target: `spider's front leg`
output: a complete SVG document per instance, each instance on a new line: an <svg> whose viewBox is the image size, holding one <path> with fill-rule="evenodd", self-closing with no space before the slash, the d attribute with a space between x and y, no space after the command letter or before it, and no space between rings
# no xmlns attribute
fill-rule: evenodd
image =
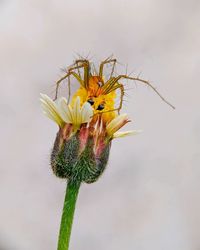
<svg viewBox="0 0 200 250"><path fill-rule="evenodd" d="M87 89L89 85L90 69L90 62L88 60L84 59L77 59L74 64L77 66L73 68L77 68L76 69L84 68L84 87ZM78 69L78 71L80 77L80 73Z"/></svg>
<svg viewBox="0 0 200 250"><path fill-rule="evenodd" d="M119 114L122 107L123 102L123 98L125 93L123 84L121 84L117 82L117 84L116 82L112 89L109 93L114 91L118 89L120 90L120 100L119 107L118 107L111 111L118 111L118 115Z"/></svg>
<svg viewBox="0 0 200 250"><path fill-rule="evenodd" d="M62 81L68 77L70 77L72 75L77 79L81 86L84 86L82 87L87 88L89 80L89 75L88 73L89 69L89 65L87 60L78 60L74 63L78 65L76 66L70 67L68 70L67 74L61 78L56 82L56 92L54 100L56 100L58 96L58 92L59 86ZM82 79L80 75L75 72L74 70L77 70L81 68L84 68L84 80ZM83 63L81 64L79 66L79 63Z"/></svg>
<svg viewBox="0 0 200 250"><path fill-rule="evenodd" d="M120 99L120 103L118 109L117 107L118 113L119 114L122 107L124 94L125 93L123 84L119 84L119 82L116 87L116 89L120 89L121 94Z"/></svg>
<svg viewBox="0 0 200 250"><path fill-rule="evenodd" d="M105 65L110 63L114 63L113 64L110 76L109 78L111 78L114 72L114 70L117 60L115 59L107 59L102 62L101 63L99 69L99 75L102 79L103 75L103 70Z"/></svg>
<svg viewBox="0 0 200 250"><path fill-rule="evenodd" d="M108 94L118 89L120 90L120 102L118 107L111 110L101 112L104 113L117 111L118 113L119 114L122 107L123 102L123 98L125 93L123 84L121 84L117 82L115 82L115 84L110 91L105 94Z"/></svg>
<svg viewBox="0 0 200 250"><path fill-rule="evenodd" d="M70 77L72 75L78 80L81 85L83 84L83 82L81 78L80 78L78 74L73 71L71 70L73 69L70 69L67 74L62 77L57 81L56 82L56 92L55 94L54 101L56 100L58 96L58 92L59 86L62 81L68 77Z"/></svg>
<svg viewBox="0 0 200 250"><path fill-rule="evenodd" d="M120 75L118 76L114 79L118 82L121 79L125 79L134 80L147 85L152 89L153 89L154 92L167 104L174 109L176 108L164 98L157 90L153 85L149 83L149 81L144 80L137 77L132 77L125 75Z"/></svg>

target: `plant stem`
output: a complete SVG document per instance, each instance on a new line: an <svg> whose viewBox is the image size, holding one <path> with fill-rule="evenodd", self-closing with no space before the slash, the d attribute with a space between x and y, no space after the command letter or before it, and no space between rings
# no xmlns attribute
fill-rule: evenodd
<svg viewBox="0 0 200 250"><path fill-rule="evenodd" d="M81 182L75 182L71 180L69 180L67 186L66 192L63 209L61 222L60 227L59 237L58 242L58 246L57 250L68 250L69 248L69 243L70 239L71 231L73 220L76 202L80 186Z"/></svg>

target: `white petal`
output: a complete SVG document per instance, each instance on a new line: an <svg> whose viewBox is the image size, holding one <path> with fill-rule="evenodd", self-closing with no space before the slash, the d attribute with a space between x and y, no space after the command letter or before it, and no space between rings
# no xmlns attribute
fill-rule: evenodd
<svg viewBox="0 0 200 250"><path fill-rule="evenodd" d="M128 115L126 114L122 114L120 115L119 115L112 120L108 125L107 127L112 128L119 124L119 122L120 124L122 120L128 119Z"/></svg>
<svg viewBox="0 0 200 250"><path fill-rule="evenodd" d="M60 126L62 127L65 123L68 123L73 124L74 130L75 131L79 128L82 123L86 123L90 121L92 117L93 113L93 109L89 103L84 103L82 107L82 109L80 105L80 97L77 97L76 99L73 107L67 103L67 99L63 97L59 99L55 102L48 97L47 95L41 94L41 104L45 115L54 121Z"/></svg>
<svg viewBox="0 0 200 250"><path fill-rule="evenodd" d="M40 102L41 100L41 105L45 114L51 119L56 122L59 126L62 126L63 124L63 119L61 117L57 106L54 101L50 99L47 95L41 94L39 95L41 95Z"/></svg>
<svg viewBox="0 0 200 250"><path fill-rule="evenodd" d="M132 130L128 131L120 132L116 132L113 134L113 138L118 138L132 135L136 135L142 132L142 130Z"/></svg>
<svg viewBox="0 0 200 250"><path fill-rule="evenodd" d="M66 123L73 123L73 119L71 107L68 104L66 98L65 99L64 97L60 99L58 103L59 110L62 118Z"/></svg>
<svg viewBox="0 0 200 250"><path fill-rule="evenodd" d="M81 124L81 120L80 107L80 97L78 96L75 101L74 106L72 109L73 119L73 123L77 125L80 124Z"/></svg>
<svg viewBox="0 0 200 250"><path fill-rule="evenodd" d="M115 133L119 128L119 126L123 124L127 119L128 121L128 115L126 114L122 114L120 115L119 115L112 120L107 126L106 129L108 134L111 135Z"/></svg>
<svg viewBox="0 0 200 250"><path fill-rule="evenodd" d="M93 110L91 106L91 105L87 102L83 104L81 112L82 121L80 122L85 123L90 122L91 119L93 115Z"/></svg>

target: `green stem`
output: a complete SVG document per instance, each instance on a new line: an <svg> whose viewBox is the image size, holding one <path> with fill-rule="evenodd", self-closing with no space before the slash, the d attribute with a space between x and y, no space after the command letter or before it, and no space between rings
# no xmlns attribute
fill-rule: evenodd
<svg viewBox="0 0 200 250"><path fill-rule="evenodd" d="M80 186L81 182L74 182L70 180L69 179L67 186L66 192L63 209L62 217L60 227L59 238L58 242L58 246L57 250L68 250L69 248L69 243L70 239L71 231L73 220L76 202Z"/></svg>

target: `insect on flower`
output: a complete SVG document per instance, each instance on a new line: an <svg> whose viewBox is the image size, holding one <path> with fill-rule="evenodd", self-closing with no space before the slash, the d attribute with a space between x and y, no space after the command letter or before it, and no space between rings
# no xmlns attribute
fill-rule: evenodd
<svg viewBox="0 0 200 250"><path fill-rule="evenodd" d="M118 60L112 58L108 58L101 62L99 68L98 72L92 73L92 64L89 60L85 59L80 59L76 60L72 66L68 68L66 74L56 82L56 92L54 100L56 100L58 96L58 92L60 84L64 79L68 78L68 83L69 99L70 97L70 77L72 76L79 82L80 86L79 90L75 94L72 100L72 104L74 103L75 97L80 96L81 98L81 106L84 102L88 102L93 108L95 114L102 114L102 117L108 120L115 117L116 112L119 113L122 107L123 99L125 93L124 86L121 82L124 79L132 80L144 84L148 86L156 92L162 100L173 108L176 108L168 102L156 89L156 88L147 81L142 79L138 77L132 77L128 75L124 74L114 76L115 67ZM104 68L106 64L113 65L108 79L105 81L104 74ZM120 101L118 107L115 107L116 90L120 90ZM83 76L82 76L79 69L83 69ZM108 111L110 114L106 114Z"/></svg>
<svg viewBox="0 0 200 250"><path fill-rule="evenodd" d="M58 125L58 129L53 148L51 152L50 162L53 172L56 176L68 180L67 188L61 222L58 246L58 250L64 250L68 249L72 223L76 200L81 183L91 183L96 182L103 173L108 163L111 145L113 140L117 138L136 134L140 132L136 130L123 131L119 131L123 126L127 124L130 120L127 114L119 114L122 107L123 99L125 92L124 86L121 81L124 79L134 80L150 87L159 95L161 99L173 108L148 81L143 80L138 77L132 77L125 74L119 75L115 75L115 67L117 60L112 58L108 58L101 62L99 68L98 72L95 72L93 65L88 59L78 59L72 66L68 68L66 73L62 78L57 81L55 99L53 100L45 94L41 94L41 103L44 114ZM60 84L68 77L68 99L64 96L58 98L58 92L60 88ZM70 79L71 75L79 82L80 86L70 101L71 88ZM113 65L108 78L105 78L104 68L106 64ZM119 93L119 105L115 102Z"/></svg>
<svg viewBox="0 0 200 250"><path fill-rule="evenodd" d="M83 59L76 60L74 64L67 70L66 75L57 81L56 92L54 101L46 95L41 94L41 101L44 113L52 120L58 124L59 128L51 156L51 165L53 170L56 175L62 178L77 178L88 183L95 182L104 170L108 160L109 152L112 140L116 138L138 133L140 131L132 131L118 132L124 125L130 121L127 114L119 114L121 109L124 95L124 85L119 81L126 79L135 80L149 86L168 104L174 107L166 101L149 82L137 77L131 77L127 75L120 75L114 76L114 71L117 60L109 58L100 63L98 72L92 73L92 64L89 60ZM68 100L64 97L58 98L58 92L61 82L68 77L68 84L69 96ZM80 85L79 89L75 93L70 101L70 95L71 89L70 80L71 75L76 78ZM104 66L107 64L112 64L112 69L108 78L105 81L104 74ZM120 90L120 102L116 108L116 102L117 90ZM79 70L83 69L82 74Z"/></svg>

